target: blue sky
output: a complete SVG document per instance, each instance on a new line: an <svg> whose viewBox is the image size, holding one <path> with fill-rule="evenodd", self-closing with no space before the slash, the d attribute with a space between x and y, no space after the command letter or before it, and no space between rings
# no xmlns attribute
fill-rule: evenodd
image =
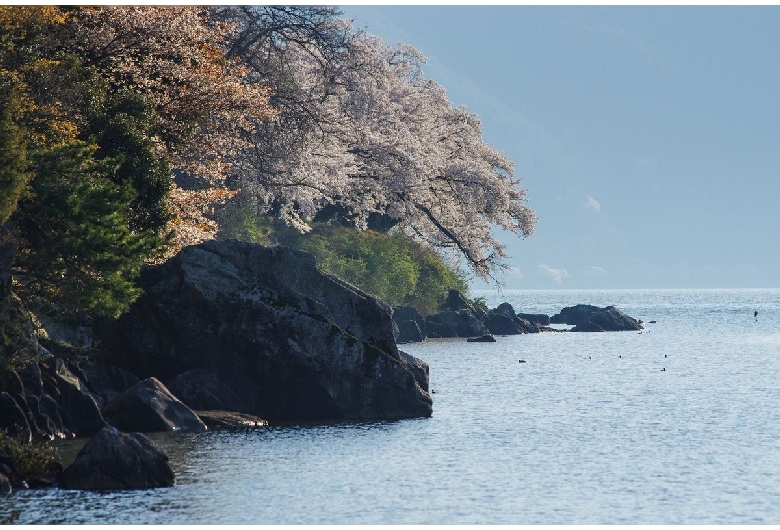
<svg viewBox="0 0 780 530"><path fill-rule="evenodd" d="M411 43L428 57L426 75L444 86L455 105L464 105L481 118L485 140L511 157L539 219L535 234L527 240L501 234L509 252L512 272L503 276L505 289L573 288L713 288L780 287L780 214L780 7L489 6L343 6L344 15L389 43Z"/></svg>

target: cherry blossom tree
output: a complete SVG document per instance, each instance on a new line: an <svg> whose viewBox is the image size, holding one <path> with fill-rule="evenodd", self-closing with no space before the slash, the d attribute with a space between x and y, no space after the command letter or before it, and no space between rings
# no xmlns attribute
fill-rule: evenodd
<svg viewBox="0 0 780 530"><path fill-rule="evenodd" d="M296 34L297 26L289 23L280 37L244 41L243 52L256 72L273 72L277 82L286 84L282 90L294 104L273 100L280 111L280 118L251 136L256 150L234 163L243 189L256 199L261 210L271 211L304 232L312 221L334 214L364 229L376 218L430 247L455 249L482 278L489 278L505 257L505 249L490 231L496 226L526 237L533 232L536 216L525 203L525 193L509 159L483 141L479 118L465 109L452 106L443 87L423 76L424 55L410 46L391 46L374 36L353 30L348 22L325 16L318 27L330 24L330 35L345 32L338 46L323 47L312 44L312 23ZM246 9L237 34L259 24L258 18L247 21Z"/></svg>

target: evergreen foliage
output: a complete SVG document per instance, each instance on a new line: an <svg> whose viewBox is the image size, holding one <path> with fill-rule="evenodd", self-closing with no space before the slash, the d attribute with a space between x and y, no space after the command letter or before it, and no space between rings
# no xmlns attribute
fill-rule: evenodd
<svg viewBox="0 0 780 530"><path fill-rule="evenodd" d="M20 206L16 219L16 226L22 239L16 265L25 273L27 289L32 293L56 302L73 313L85 311L97 316L118 316L141 292L133 283L144 260L152 256L159 244L159 239L147 232L132 231L129 226L130 205L137 195L128 181L115 182L118 161L110 158L100 160L95 158L97 147L79 141L35 155L37 174L31 185L31 194Z"/></svg>
<svg viewBox="0 0 780 530"><path fill-rule="evenodd" d="M166 199L171 187L171 167L167 160L155 147L151 132L155 129L156 116L150 103L141 95L128 90L121 90L109 96L105 106L92 113L90 130L94 136L94 142L101 147L97 155L102 158L116 158L122 161L114 177L116 183L131 182L137 197L131 202L129 214L130 228L134 230L149 230L158 235L163 231L171 217L166 205Z"/></svg>

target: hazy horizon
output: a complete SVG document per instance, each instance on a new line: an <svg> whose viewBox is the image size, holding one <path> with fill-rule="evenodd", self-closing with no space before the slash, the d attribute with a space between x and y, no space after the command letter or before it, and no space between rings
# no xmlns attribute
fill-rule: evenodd
<svg viewBox="0 0 780 530"><path fill-rule="evenodd" d="M427 56L426 75L444 86L454 104L464 105L481 118L485 140L515 161L517 174L539 219L534 236L523 240L506 233L499 237L508 247L510 272L503 276L504 289L608 288L776 288L780 258L773 240L780 229L775 202L780 196L780 102L776 93L780 80L779 36L780 7L490 6L344 6L344 15L389 43L410 43ZM492 288L479 281L472 281L472 289Z"/></svg>

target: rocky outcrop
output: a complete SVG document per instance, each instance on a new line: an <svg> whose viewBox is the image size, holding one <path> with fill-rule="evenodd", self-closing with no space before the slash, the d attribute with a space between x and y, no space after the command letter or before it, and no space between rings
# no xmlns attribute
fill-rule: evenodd
<svg viewBox="0 0 780 530"><path fill-rule="evenodd" d="M143 377L156 376L165 381L191 369L204 369L229 386L250 413L269 420L397 418L431 416L432 404L428 391L427 365L401 354L395 344L390 307L340 280L316 270L314 256L282 247L271 248L235 241L211 241L187 248L161 266L144 270L139 281L146 292L120 320L115 330L114 362Z"/></svg>
<svg viewBox="0 0 780 530"><path fill-rule="evenodd" d="M110 426L100 430L96 436L86 444L78 454L74 463L64 470L60 479L60 487L64 489L105 491L110 490L144 489L173 486L175 481L173 472L169 465L167 456L160 452L148 438L138 433L122 433Z"/></svg>
<svg viewBox="0 0 780 530"><path fill-rule="evenodd" d="M152 377L138 383L109 403L102 410L103 416L110 424L124 432L145 432L180 431L201 432L206 430L206 426L195 413L179 400L156 378Z"/></svg>
<svg viewBox="0 0 780 530"><path fill-rule="evenodd" d="M60 359L51 358L38 362L29 362L22 370L7 372L4 391L0 393L0 427L14 433L24 439L50 439L92 435L106 425L95 398L80 378L71 371L66 362Z"/></svg>
<svg viewBox="0 0 780 530"><path fill-rule="evenodd" d="M580 322L573 328L569 331L576 332L591 332L616 331L643 330L642 326L638 321L612 306L608 306L592 314L584 320Z"/></svg>
<svg viewBox="0 0 780 530"><path fill-rule="evenodd" d="M641 322L629 317L613 307L601 308L597 306L582 304L565 308L552 317L545 314L527 313L517 313L511 304L504 302L485 313L471 303L457 291L450 291L441 312L426 316L423 326L419 326L423 331L423 336L431 338L480 337L487 335L497 335L502 336L531 333L567 331L549 327L550 323L575 326L569 331L581 332L594 331L616 331L642 329ZM409 318L407 313L397 310L398 316L394 315L396 321Z"/></svg>

